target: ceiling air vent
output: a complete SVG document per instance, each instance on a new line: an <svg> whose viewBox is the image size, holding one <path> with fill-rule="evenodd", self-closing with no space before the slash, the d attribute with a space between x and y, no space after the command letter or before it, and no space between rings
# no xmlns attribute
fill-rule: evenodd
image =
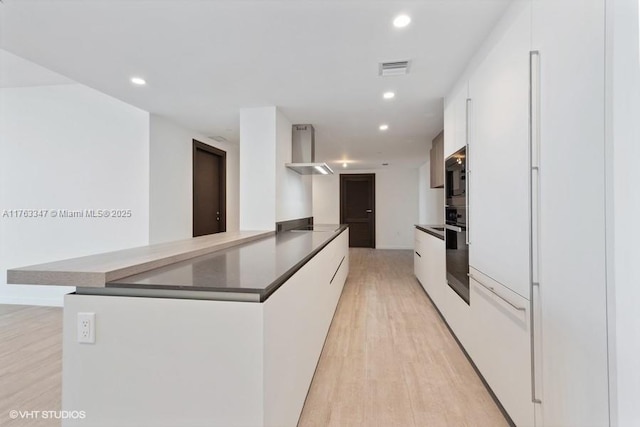
<svg viewBox="0 0 640 427"><path fill-rule="evenodd" d="M228 142L228 140L222 136L210 136L208 137L218 142L224 143Z"/></svg>
<svg viewBox="0 0 640 427"><path fill-rule="evenodd" d="M409 67L409 60L405 61L385 62L379 64L379 75L384 77L385 76L391 76L404 75L408 73Z"/></svg>

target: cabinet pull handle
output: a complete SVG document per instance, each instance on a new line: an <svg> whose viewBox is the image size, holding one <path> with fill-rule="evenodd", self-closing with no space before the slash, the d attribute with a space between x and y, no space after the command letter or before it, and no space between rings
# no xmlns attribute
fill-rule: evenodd
<svg viewBox="0 0 640 427"><path fill-rule="evenodd" d="M450 225L449 224L445 224L445 229L450 230L456 232L462 232L462 227Z"/></svg>
<svg viewBox="0 0 640 427"><path fill-rule="evenodd" d="M418 255L420 257L422 256L416 251L414 251L416 255Z"/></svg>
<svg viewBox="0 0 640 427"><path fill-rule="evenodd" d="M526 307L521 307L516 305L501 295L497 292L495 290L493 287L486 285L479 280L478 278L473 275L469 273L468 276L479 284L486 289L508 304L516 310L519 311L526 311Z"/></svg>
<svg viewBox="0 0 640 427"><path fill-rule="evenodd" d="M330 281L330 284L332 284L332 283L335 278L337 274L340 269L341 265L342 265L345 258L345 256L343 256L342 259L339 264Z"/></svg>
<svg viewBox="0 0 640 427"><path fill-rule="evenodd" d="M529 231L530 245L529 256L530 278L530 337L531 359L531 394L533 403L543 403L537 396L536 379L536 353L534 291L534 287L539 287L539 247L540 185L539 181L540 167L540 159L539 155L540 145L539 137L540 129L540 52L535 50L529 52L529 174Z"/></svg>
<svg viewBox="0 0 640 427"><path fill-rule="evenodd" d="M470 150L469 152L470 140L470 119L472 103L472 98L466 98L466 109L465 113L466 117L465 142L465 191L466 217L466 229L465 234L466 244L470 245L470 214L471 210L469 198L470 179L470 163L469 158Z"/></svg>

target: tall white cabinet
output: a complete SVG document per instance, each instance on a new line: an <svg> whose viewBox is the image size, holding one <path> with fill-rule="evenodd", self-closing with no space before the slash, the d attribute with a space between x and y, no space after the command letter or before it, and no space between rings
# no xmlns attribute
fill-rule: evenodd
<svg viewBox="0 0 640 427"><path fill-rule="evenodd" d="M470 309L465 311L466 321L473 324L474 334L466 334L468 327L449 323L516 425L557 426L605 426L610 424L607 353L607 304L605 227L605 0L523 0L514 1L445 102L445 156L454 152L468 141L469 219L471 290Z"/></svg>
<svg viewBox="0 0 640 427"><path fill-rule="evenodd" d="M542 357L541 399L544 425L604 426L609 424L605 255L605 74L605 0L533 0L532 48L539 51L539 116L535 124L539 130L539 231L538 236L540 260L538 268L540 286L534 302L540 312L541 332L539 343Z"/></svg>
<svg viewBox="0 0 640 427"><path fill-rule="evenodd" d="M502 35L469 79L469 110L470 136L467 168L469 180L469 262L471 266L511 289L523 297L529 299L529 183L528 179L529 145L528 129L529 117L528 101L529 97L529 55L531 35L531 3L519 2L509 11L510 19Z"/></svg>
<svg viewBox="0 0 640 427"><path fill-rule="evenodd" d="M535 412L532 390L533 383L531 333L530 268L529 125L529 54L531 43L531 3L522 1L513 4L507 12L492 38L484 56L477 63L469 77L467 116L469 139L467 155L467 176L469 180L469 201L468 212L470 284L470 317L477 330L464 344L477 367L516 425L521 426L535 426Z"/></svg>

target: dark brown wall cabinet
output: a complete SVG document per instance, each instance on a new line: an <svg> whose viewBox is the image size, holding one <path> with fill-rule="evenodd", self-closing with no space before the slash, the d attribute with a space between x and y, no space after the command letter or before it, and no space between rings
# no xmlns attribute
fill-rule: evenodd
<svg viewBox="0 0 640 427"><path fill-rule="evenodd" d="M444 186L444 131L441 131L433 140L430 152L430 188L443 188Z"/></svg>

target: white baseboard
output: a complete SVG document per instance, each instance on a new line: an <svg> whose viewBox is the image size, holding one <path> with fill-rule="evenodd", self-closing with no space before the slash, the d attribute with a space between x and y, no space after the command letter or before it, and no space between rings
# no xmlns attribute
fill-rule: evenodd
<svg viewBox="0 0 640 427"><path fill-rule="evenodd" d="M64 296L45 298L23 297L16 297L0 296L0 304L19 305L43 306L58 307L63 307Z"/></svg>

